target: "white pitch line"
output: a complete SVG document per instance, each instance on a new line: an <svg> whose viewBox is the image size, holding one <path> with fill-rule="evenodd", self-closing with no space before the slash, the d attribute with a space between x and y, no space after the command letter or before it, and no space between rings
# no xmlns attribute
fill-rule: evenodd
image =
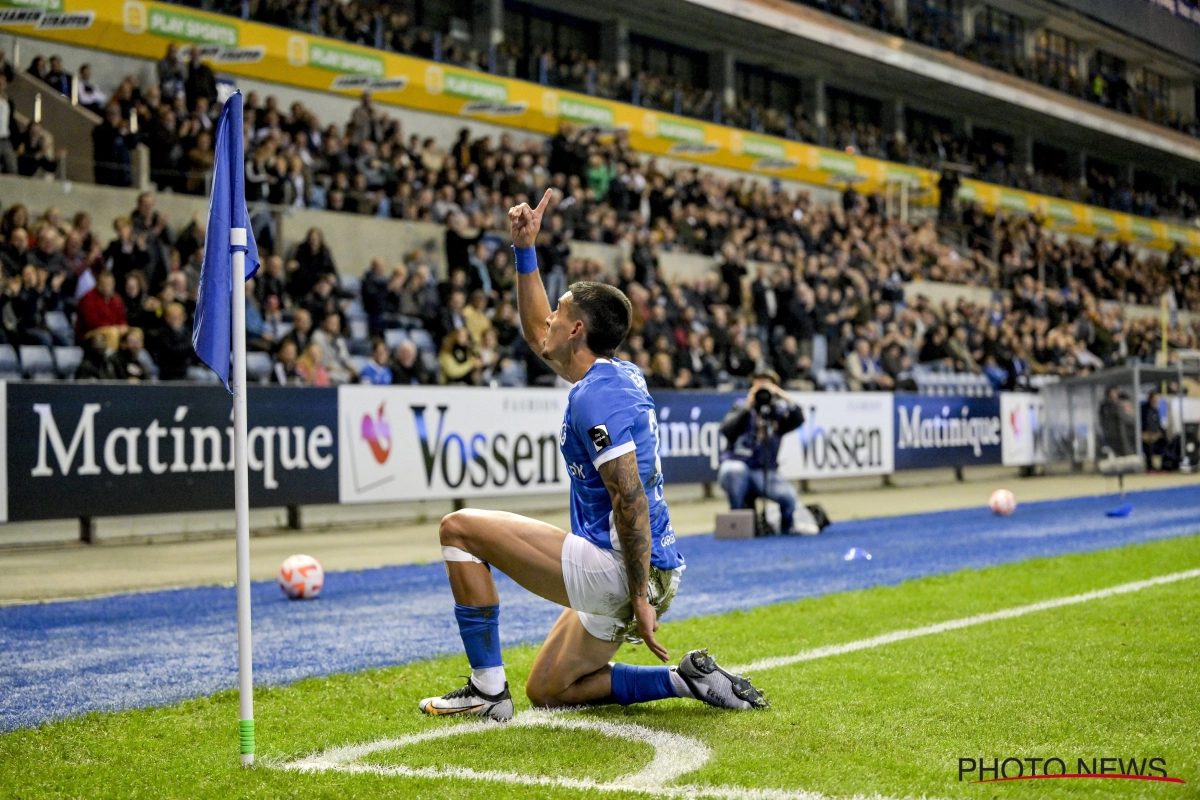
<svg viewBox="0 0 1200 800"><path fill-rule="evenodd" d="M747 664L728 667L729 672L744 673L761 671L877 647L906 640L1018 617L1037 612L1140 591L1152 587L1200 577L1200 569L1192 569L1084 593L1035 603L914 628L897 630L871 638L815 648L791 655L765 658Z"/></svg>
<svg viewBox="0 0 1200 800"><path fill-rule="evenodd" d="M832 800L824 793L802 790L673 784L680 776L698 769L707 762L712 751L699 740L630 723L616 723L564 716L564 711L529 710L516 715L508 726L590 730L621 739L643 741L656 751L650 763L640 771L611 781L453 767L417 767L364 763L359 759L377 752L398 749L421 742L478 733L503 731L506 727L484 721L467 722L391 739L334 748L302 759L277 765L280 769L309 773L335 772L403 777L441 778L590 791L646 794L662 798L686 798L707 797L722 800ZM877 647L891 643L1129 593L1200 576L1199 568L1103 589L920 627L895 631L872 638L812 649L790 656L773 657L729 668L733 672L754 672ZM894 800L877 794L869 796L857 795L852 800Z"/></svg>

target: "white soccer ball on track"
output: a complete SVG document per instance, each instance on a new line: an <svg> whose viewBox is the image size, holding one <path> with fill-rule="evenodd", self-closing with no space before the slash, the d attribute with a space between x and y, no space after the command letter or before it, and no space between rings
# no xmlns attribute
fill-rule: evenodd
<svg viewBox="0 0 1200 800"><path fill-rule="evenodd" d="M322 567L312 556L297 554L286 558L280 567L279 578L280 589L291 599L314 599L320 592L324 582L324 573Z"/></svg>
<svg viewBox="0 0 1200 800"><path fill-rule="evenodd" d="M998 489L992 493L988 503L989 507L996 515L1005 516L1011 515L1018 505L1012 492L1006 489Z"/></svg>

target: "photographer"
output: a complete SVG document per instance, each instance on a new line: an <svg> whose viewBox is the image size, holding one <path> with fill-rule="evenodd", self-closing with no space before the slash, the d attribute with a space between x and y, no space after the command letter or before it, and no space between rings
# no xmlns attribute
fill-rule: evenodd
<svg viewBox="0 0 1200 800"><path fill-rule="evenodd" d="M779 379L775 371L765 370L752 375L750 389L744 401L738 401L722 421L721 431L729 444L722 454L717 481L728 496L731 510L745 507L750 490L780 504L782 533L818 533L819 527L807 509L801 509L802 519L799 526L794 525L799 500L796 490L777 474L779 448L782 436L800 427L804 420L803 412L778 385Z"/></svg>

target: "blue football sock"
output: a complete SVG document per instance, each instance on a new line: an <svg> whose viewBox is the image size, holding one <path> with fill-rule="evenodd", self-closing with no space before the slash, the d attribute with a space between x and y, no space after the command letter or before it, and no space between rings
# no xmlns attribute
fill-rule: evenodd
<svg viewBox="0 0 1200 800"><path fill-rule="evenodd" d="M455 604L455 613L464 647L470 664L473 670L503 666L499 636L499 605L475 607Z"/></svg>
<svg viewBox="0 0 1200 800"><path fill-rule="evenodd" d="M632 704L676 697L678 696L673 687L670 668L665 666L636 666L617 662L612 668L611 675L612 697L619 704L623 706Z"/></svg>

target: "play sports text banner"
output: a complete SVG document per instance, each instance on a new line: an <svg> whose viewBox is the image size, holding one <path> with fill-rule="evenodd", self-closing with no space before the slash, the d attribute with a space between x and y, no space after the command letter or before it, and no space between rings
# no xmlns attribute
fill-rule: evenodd
<svg viewBox="0 0 1200 800"><path fill-rule="evenodd" d="M8 521L227 509L233 508L233 433L230 396L222 386L14 382L6 383L6 421ZM336 391L319 389L250 387L249 393L249 456L251 505L257 507L336 503L338 465Z"/></svg>
<svg viewBox="0 0 1200 800"><path fill-rule="evenodd" d="M562 122L627 130L634 150L806 183L840 186L852 179L862 191L876 191L888 183L909 183L916 202L935 203L937 172L730 128L635 106L374 49L300 32L168 4L138 0L0 0L0 30L157 61L171 42L200 45L215 68L222 73L282 83L308 89L354 95L370 89L382 103L471 118L546 134L556 131ZM1200 255L1200 231L967 179L958 194L990 211L1003 210L1040 215L1050 228L1078 234L1116 236L1162 250L1179 243Z"/></svg>
<svg viewBox="0 0 1200 800"><path fill-rule="evenodd" d="M996 397L933 397L897 394L894 398L895 420L895 466L897 470L945 467L961 467L1001 463L1001 437L1000 399Z"/></svg>
<svg viewBox="0 0 1200 800"><path fill-rule="evenodd" d="M491 390L466 387L406 387L344 386L337 389L341 438L340 502L345 503L389 502L425 499L481 497L513 494L567 492L570 475L559 448L568 390L534 389Z"/></svg>

